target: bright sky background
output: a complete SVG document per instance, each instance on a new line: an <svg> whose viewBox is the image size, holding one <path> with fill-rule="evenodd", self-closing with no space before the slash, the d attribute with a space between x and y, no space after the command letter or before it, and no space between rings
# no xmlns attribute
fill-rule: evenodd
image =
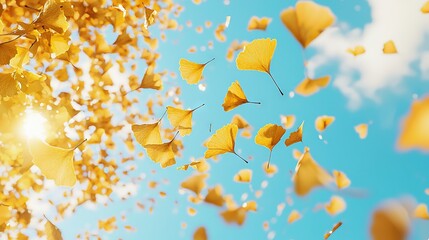
<svg viewBox="0 0 429 240"><path fill-rule="evenodd" d="M423 191L429 187L428 170L428 156L418 151L398 152L396 142L402 118L406 115L413 100L425 95L429 88L429 16L420 13L423 0L328 0L315 2L329 7L336 16L336 23L306 50L311 76L317 77L329 74L332 78L331 84L325 89L309 97L296 96L290 99L289 94L304 77L303 58L301 47L281 22L279 15L283 9L296 4L294 0L230 0L229 6L220 0L205 0L198 6L187 0L180 3L186 8L178 21L185 28L180 32L167 32L167 42L160 41L159 50L162 56L156 69L176 70L178 77L179 58L185 58L197 62L205 62L215 57L215 61L207 65L204 72L206 91L200 91L197 85L188 85L179 77L164 84L182 86L182 98L185 108L194 108L205 102L204 107L194 113L194 128L192 134L184 139L185 147L184 156L178 159L177 167L188 162L190 157L203 157L205 149L202 144L214 131L228 123L235 114L243 116L253 127L251 140L237 136L236 147L243 157L254 157L247 165L232 154L223 155L217 164L212 161L208 186L221 184L225 193L233 195L238 204L243 194L248 194L248 200L258 200L257 213L248 213L245 224L240 227L226 224L219 215L220 209L203 203L196 205L187 202L188 193L179 194L179 186L182 180L193 174L193 170L179 171L174 167L162 169L147 158L138 161L137 173L145 177L140 186L128 186L135 194L126 201L120 201L115 193L115 202L106 207L80 207L74 215L57 224L66 239L74 239L77 233L97 230L97 220L116 216L119 229L111 234L99 232L104 239L191 239L195 229L205 225L210 239L267 239L269 232L275 232L275 239L320 239L339 220L344 224L330 239L368 239L372 211L386 199L411 196L417 202L429 203L429 198ZM334 169L344 171L353 183L346 191L318 189L302 199L292 193L291 173L296 164L291 151L296 148L302 151L305 146L310 147L312 156L322 166L330 172ZM281 97L267 74L257 72L237 70L235 62L228 62L225 58L228 46L236 39L249 41L266 37L277 39L277 46L271 65L271 72L286 95ZM281 124L280 115L294 114L297 118L294 127L286 132L287 137L304 120L304 142L285 148L284 139L274 148L271 162L279 167L279 172L270 179L261 168L270 153L266 148L254 144L254 137L259 128L268 123ZM239 81L249 100L260 101L261 105L247 104L225 113L221 106L228 87L235 79ZM347 203L346 211L334 217L328 215L324 210L314 211L316 204L328 202L333 193L344 197ZM320 140L313 121L320 115L332 115L337 119L323 134L324 141ZM247 31L247 23L252 16L273 18L267 31ZM429 222L414 219L411 239L429 239ZM221 44L215 40L213 32L217 25L225 21L226 16L231 16L231 23L226 31L227 41ZM243 167L254 170L251 184L234 183L233 176ZM383 42L393 39L400 53L395 56L382 55ZM367 53L356 58L346 53L346 49L358 44L365 45ZM361 141L353 128L359 123L369 123L368 137ZM137 209L136 200L150 207L149 198L156 198L153 214ZM277 205L285 201L286 195L292 196L294 204L286 207L280 216L276 215ZM293 224L287 224L287 217L293 209L300 211L304 217ZM203 25L209 19L214 25L200 34L196 33L195 27ZM261 182L267 180L268 185L260 199L255 198L254 191L261 189ZM135 95L143 99L156 96L153 90L145 90ZM150 180L161 182L156 189L149 189L147 185ZM187 213L188 205L197 209L197 215L190 217ZM124 224L136 227L137 232L128 232L123 229ZM215 42L213 49L200 50L211 40ZM263 221L270 221L270 230L263 231ZM199 50L191 55L187 50L195 45ZM159 198L159 190L167 193L166 198ZM155 115L160 117L164 109L158 108ZM119 79L127 76L113 71ZM188 20L194 24L191 28L185 27ZM180 228L183 222L187 223L187 229ZM127 221L120 221L122 215L126 215ZM141 111L147 111L142 101ZM144 151L140 145L136 152ZM140 67L141 77L145 69ZM161 183L168 178L169 184Z"/></svg>

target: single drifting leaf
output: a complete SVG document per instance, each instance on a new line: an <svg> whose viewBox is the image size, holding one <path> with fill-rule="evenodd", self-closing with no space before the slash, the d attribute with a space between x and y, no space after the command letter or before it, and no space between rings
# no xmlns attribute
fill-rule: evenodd
<svg viewBox="0 0 429 240"><path fill-rule="evenodd" d="M315 39L327 28L333 24L335 20L335 17L329 8L317 4L313 2L305 1L300 1L296 3L295 8L291 7L282 11L280 17L283 23L293 35L303 48L305 48Z"/></svg>
<svg viewBox="0 0 429 240"><path fill-rule="evenodd" d="M243 104L249 103L256 104L261 104L258 102L254 102L248 101L238 81L234 81L228 89L228 91L224 99L224 103L222 105L224 109L224 111L229 111Z"/></svg>
<svg viewBox="0 0 429 240"><path fill-rule="evenodd" d="M329 84L330 80L330 76L325 76L320 78L314 79L306 78L295 88L295 92L303 96L309 96L314 94L318 92L321 88L325 88Z"/></svg>
<svg viewBox="0 0 429 240"><path fill-rule="evenodd" d="M210 158L222 154L228 153L232 153L243 160L244 162L248 163L248 161L238 155L235 151L235 141L238 130L238 127L234 124L229 124L217 130L215 134L214 133L206 143L207 149L205 153L205 159Z"/></svg>
<svg viewBox="0 0 429 240"><path fill-rule="evenodd" d="M207 232L206 231L205 227L200 227L197 229L196 230L193 235L193 240L208 240Z"/></svg>
<svg viewBox="0 0 429 240"><path fill-rule="evenodd" d="M184 171L188 170L189 167L194 166L200 163L199 161L194 161L196 162L192 162L188 164L185 164L181 166L177 167L177 170L184 170Z"/></svg>
<svg viewBox="0 0 429 240"><path fill-rule="evenodd" d="M332 198L331 196L330 202L328 202L325 206L325 211L331 215L336 215L342 212L346 209L346 203L343 198L342 198L338 196L333 196Z"/></svg>
<svg viewBox="0 0 429 240"><path fill-rule="evenodd" d="M289 224L293 223L303 217L302 216L297 210L291 210L293 211L289 214L288 219L289 220L287 220Z"/></svg>
<svg viewBox="0 0 429 240"><path fill-rule="evenodd" d="M357 47L347 49L347 52L353 55L354 56L356 56L364 54L366 51L364 47L362 46L355 46Z"/></svg>
<svg viewBox="0 0 429 240"><path fill-rule="evenodd" d="M242 169L235 175L233 180L236 182L245 183L249 183L251 181L252 177L252 170L250 169Z"/></svg>
<svg viewBox="0 0 429 240"><path fill-rule="evenodd" d="M420 204L415 208L414 213L414 217L426 220L429 220L429 216L428 209L426 205L427 204Z"/></svg>
<svg viewBox="0 0 429 240"><path fill-rule="evenodd" d="M205 188L206 185L205 180L208 176L208 174L199 174L191 176L185 180L181 183L181 187L189 190L193 192L197 195L199 195L201 191Z"/></svg>
<svg viewBox="0 0 429 240"><path fill-rule="evenodd" d="M244 46L243 51L238 54L236 61L237 68L240 70L251 70L263 72L267 73L271 78L275 84L282 96L283 93L275 80L272 75L270 71L270 66L271 62L276 46L276 39L272 39L266 38L268 39L256 39Z"/></svg>
<svg viewBox="0 0 429 240"><path fill-rule="evenodd" d="M283 125L285 129L289 129L294 125L295 121L295 116L293 115L280 115L280 118L281 122Z"/></svg>
<svg viewBox="0 0 429 240"><path fill-rule="evenodd" d="M332 176L321 167L317 163L312 157L308 149L306 149L304 153L301 157L296 166L294 175L293 176L294 187L295 193L299 196L304 196L311 192L315 188L320 186L324 186L333 181Z"/></svg>
<svg viewBox="0 0 429 240"><path fill-rule="evenodd" d="M326 240L339 228L342 224L342 222L339 222L335 224L331 230L324 235L324 240Z"/></svg>
<svg viewBox="0 0 429 240"><path fill-rule="evenodd" d="M162 76L158 73L154 73L155 68L155 64L150 64L152 65L149 65L142 79L140 86L136 89L134 90L143 89L147 89L162 90L163 88L163 83L161 77Z"/></svg>
<svg viewBox="0 0 429 240"><path fill-rule="evenodd" d="M34 23L37 27L38 26L46 28L49 28L61 34L67 31L69 25L63 11L59 1L55 0L47 0L42 10Z"/></svg>
<svg viewBox="0 0 429 240"><path fill-rule="evenodd" d="M215 58L212 59L205 63L201 64L189 61L189 60L183 58L179 60L179 66L180 64L179 70L181 74L182 79L183 79L189 84L196 84L201 80L203 76L203 72L206 65L215 59Z"/></svg>
<svg viewBox="0 0 429 240"><path fill-rule="evenodd" d="M278 125L272 124L267 124L259 130L255 138L255 143L259 145L263 146L269 149L270 151L267 168L269 168L273 148L279 142L286 131L283 127Z"/></svg>
<svg viewBox="0 0 429 240"><path fill-rule="evenodd" d="M203 104L191 110L185 110L168 106L167 109L167 116L172 126L179 131L180 135L183 136L189 135L192 131L192 116L193 112L203 106L205 105Z"/></svg>
<svg viewBox="0 0 429 240"><path fill-rule="evenodd" d="M246 217L247 211L246 209L242 207L237 207L239 208L232 209L228 209L220 213L225 222L230 223L234 223L241 226L245 221Z"/></svg>
<svg viewBox="0 0 429 240"><path fill-rule="evenodd" d="M397 49L394 42L391 40L390 40L384 44L383 51L384 54L395 54L397 53Z"/></svg>
<svg viewBox="0 0 429 240"><path fill-rule="evenodd" d="M247 211L251 211L256 212L257 210L257 202L252 200L253 201L244 202L242 205L243 208Z"/></svg>
<svg viewBox="0 0 429 240"><path fill-rule="evenodd" d="M268 165L270 164L268 162L264 162L262 166L263 169L266 174L270 177L277 173L278 171L278 169L276 165L272 164Z"/></svg>
<svg viewBox="0 0 429 240"><path fill-rule="evenodd" d="M421 12L425 14L429 13L429 1L428 1L425 3L424 4L421 9Z"/></svg>
<svg viewBox="0 0 429 240"><path fill-rule="evenodd" d="M325 116L320 116L316 118L315 123L315 127L318 132L323 132L328 126L334 122L335 118L336 117L330 116L323 115Z"/></svg>
<svg viewBox="0 0 429 240"><path fill-rule="evenodd" d="M335 170L333 170L333 175L335 179L335 183L336 183L338 189L343 189L348 187L349 185L350 187L351 182L347 176L343 172Z"/></svg>
<svg viewBox="0 0 429 240"><path fill-rule="evenodd" d="M360 139L365 139L367 137L368 131L368 125L366 124L360 124L354 127L355 130L358 134Z"/></svg>
<svg viewBox="0 0 429 240"><path fill-rule="evenodd" d="M208 189L208 192L204 199L204 202L215 205L216 206L221 207L224 205L225 201L225 200L222 194L222 186L220 185L216 185L214 188Z"/></svg>
<svg viewBox="0 0 429 240"><path fill-rule="evenodd" d="M45 224L45 232L47 239L48 240L60 240L64 239L62 237L61 231L53 224L47 219L46 218L47 222Z"/></svg>
<svg viewBox="0 0 429 240"><path fill-rule="evenodd" d="M410 231L410 227L411 223L409 214L407 208L400 202L396 201L392 201L384 204L378 209L373 213L372 218L371 229L370 229L373 240L405 240Z"/></svg>
<svg viewBox="0 0 429 240"><path fill-rule="evenodd" d="M231 123L237 125L238 129L244 129L250 127L249 123L241 116L237 114L235 115L234 115L231 121Z"/></svg>
<svg viewBox="0 0 429 240"><path fill-rule="evenodd" d="M159 13L157 11L146 7L144 7L145 9L145 23L144 25L146 29L150 26L154 24L156 19L156 15Z"/></svg>
<svg viewBox="0 0 429 240"><path fill-rule="evenodd" d="M402 122L402 127L401 131L397 140L397 144L398 148L402 150L419 149L425 151L429 151L429 96L428 96L420 100L415 100L412 104L409 112Z"/></svg>
<svg viewBox="0 0 429 240"><path fill-rule="evenodd" d="M156 163L160 163L161 167L164 168L171 166L175 164L176 164L175 155L173 149L173 143L178 133L178 131L173 138L173 139L168 142L164 143L156 144L147 144L143 146L146 150L149 157L152 161Z"/></svg>
<svg viewBox="0 0 429 240"><path fill-rule="evenodd" d="M302 122L300 126L299 126L297 130L291 133L290 133L289 137L285 140L285 144L287 147L293 144L298 142L302 142L303 134L303 130L304 122Z"/></svg>
<svg viewBox="0 0 429 240"><path fill-rule="evenodd" d="M140 145L144 147L149 144L160 144L163 142L162 141L160 133L159 122L156 122L151 124L147 124L135 125L137 124L132 125L132 130L137 141Z"/></svg>
<svg viewBox="0 0 429 240"><path fill-rule="evenodd" d="M58 186L66 186L70 187L74 186L76 182L76 178L74 166L73 161L74 154L74 150L80 146L85 140L80 143L75 147L70 149L67 149L51 146L44 142L38 139L30 139L28 144L31 154L33 157L33 163L40 169L42 174L48 179L54 180L55 184Z"/></svg>
<svg viewBox="0 0 429 240"><path fill-rule="evenodd" d="M247 29L248 29L248 31L256 30L260 30L265 31L268 26L270 23L272 19L267 17L263 17L261 18L254 16L253 15L249 21Z"/></svg>

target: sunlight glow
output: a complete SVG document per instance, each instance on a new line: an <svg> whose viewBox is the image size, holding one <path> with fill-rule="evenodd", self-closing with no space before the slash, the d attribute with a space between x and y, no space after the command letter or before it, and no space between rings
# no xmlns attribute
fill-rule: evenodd
<svg viewBox="0 0 429 240"><path fill-rule="evenodd" d="M22 128L22 133L28 138L38 138L44 140L46 137L44 125L47 121L41 114L30 109L26 109L25 117Z"/></svg>

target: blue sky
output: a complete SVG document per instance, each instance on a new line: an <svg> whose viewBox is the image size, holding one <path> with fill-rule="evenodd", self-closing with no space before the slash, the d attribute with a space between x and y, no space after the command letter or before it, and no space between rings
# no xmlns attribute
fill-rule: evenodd
<svg viewBox="0 0 429 240"><path fill-rule="evenodd" d="M196 205L187 202L188 193L181 195L178 191L180 182L193 174L193 170L177 171L174 167L162 169L147 158L140 160L134 176L142 174L146 176L138 188L137 194L125 201L116 200L107 207L98 206L94 211L80 206L76 214L58 224L66 239L73 239L78 232L97 229L97 220L117 216L119 229L111 234L100 232L104 239L191 239L194 229L205 225L210 239L266 239L270 231L275 232L275 239L319 239L339 220L344 224L330 239L369 239L369 227L372 211L386 199L411 196L418 202L429 203L424 190L429 187L427 155L418 151L398 152L395 147L402 118L406 115L413 100L413 94L419 98L428 92L428 83L420 73L419 60L420 55L408 58L404 65L409 65L411 73L403 74L397 84L380 87L373 96L366 96L362 91L370 91L368 85L359 89L359 104L355 103L336 83L345 73L340 69L343 55L333 57L325 52L328 37L332 37L331 45L336 46L335 40L351 39L355 41L365 40L365 27L371 24L375 15L371 15L373 8L379 7L375 1L344 0L340 1L315 1L330 8L337 18L334 28L340 29L340 35L326 33L325 39L316 40L313 46L306 50L306 57L311 60L318 56L325 57L329 62L312 66L315 76L331 75L333 81L327 88L309 97L296 96L291 99L288 95L304 77L302 49L281 22L279 16L283 9L295 5L295 1L231 0L229 6L220 1L208 0L196 6L190 1L180 1L186 8L178 20L185 28L180 32L167 32L167 42L160 42L158 51L163 55L157 66L158 70L167 69L178 72L180 57L197 62L205 62L215 56L215 61L209 64L204 71L204 83L208 85L206 91L200 91L196 85L188 85L180 78L167 80L166 85L180 86L183 90L181 98L186 108L194 108L203 103L207 105L194 113L194 127L191 135L183 139L185 145L184 156L178 159L178 166L187 163L190 157L203 157L205 149L201 143L215 131L209 132L209 124L214 130L228 124L234 114L241 114L253 127L253 136L250 140L238 136L236 146L244 157L252 156L253 160L246 164L232 154L223 155L218 163L211 163L210 176L207 181L208 187L221 184L225 193L233 195L238 204L242 195L248 193L248 200L258 200L258 212L249 213L244 226L227 225L219 215L220 209L203 203ZM317 189L307 196L302 198L290 193L292 186L290 171L294 170L296 163L291 152L295 148L301 150L306 146L310 147L312 155L318 163L330 172L334 169L344 171L353 183L349 189L341 192L324 189ZM268 75L258 72L236 70L235 61L229 63L225 58L228 46L234 39L252 41L258 38L277 38L277 46L271 65L271 72L285 93L285 97L279 94ZM265 175L262 166L269 154L268 149L254 144L253 138L259 128L268 123L280 124L280 114L297 116L294 127L286 132L285 136L298 126L301 121L305 121L303 142L287 148L283 143L285 138L274 148L271 162L279 167L279 172L271 178ZM230 84L235 80L239 81L249 100L260 101L261 105L246 104L226 113L222 108L223 99ZM314 211L316 204L328 202L333 194L343 196L347 203L346 211L334 217L328 215L324 210ZM323 134L324 142L320 140L313 121L320 115L331 115L336 117L335 121ZM247 31L247 23L252 16L271 17L272 21L266 31ZM429 223L414 219L411 239L429 239ZM221 44L214 39L213 31L217 25L225 21L226 16L231 16L231 23L226 31L227 41ZM251 184L240 184L233 181L234 174L243 168L251 168L254 174ZM136 201L146 202L151 196L156 199L153 213L137 210ZM353 127L361 123L369 123L368 137L363 140L359 139ZM282 215L276 216L277 205L285 201L287 195L292 196L294 204L285 208ZM214 40L214 48L191 54L186 51L192 46L206 46L209 40ZM294 208L303 214L303 218L292 224L287 224L287 217ZM264 179L269 183L261 198L255 199L253 191L259 189ZM193 29L208 20L212 21L212 27L199 34ZM168 178L169 184L162 184L154 190L146 187L150 180L160 181ZM356 82L364 74L358 71L365 69L363 62L356 62L360 67L352 68ZM137 93L139 98L146 99L154 96L155 92L150 90ZM189 205L197 209L197 215L189 217L186 210ZM138 230L132 234L122 229L123 225L131 225ZM348 35L354 29L361 29L360 34L353 38ZM269 231L264 231L262 225L265 220L271 222ZM159 198L158 191L166 191L167 197ZM160 116L165 108L156 108L156 115ZM126 223L120 220L122 213L128 217ZM193 22L193 27L188 28L185 23L189 20ZM423 45L415 47L422 51L429 47ZM187 223L187 229L180 228L182 221ZM386 11L392 8L393 13L395 7L385 5ZM393 1L392 5L399 4L405 1ZM146 110L143 100L141 109ZM422 13L416 8L416 15ZM139 146L138 151L145 151Z"/></svg>

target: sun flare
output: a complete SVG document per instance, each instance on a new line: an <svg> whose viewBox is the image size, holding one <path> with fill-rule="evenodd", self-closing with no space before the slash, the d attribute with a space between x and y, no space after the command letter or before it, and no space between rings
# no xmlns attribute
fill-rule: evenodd
<svg viewBox="0 0 429 240"><path fill-rule="evenodd" d="M47 121L41 114L30 109L27 109L25 113L25 118L23 122L22 133L28 138L38 138L44 140L46 137L44 125Z"/></svg>

